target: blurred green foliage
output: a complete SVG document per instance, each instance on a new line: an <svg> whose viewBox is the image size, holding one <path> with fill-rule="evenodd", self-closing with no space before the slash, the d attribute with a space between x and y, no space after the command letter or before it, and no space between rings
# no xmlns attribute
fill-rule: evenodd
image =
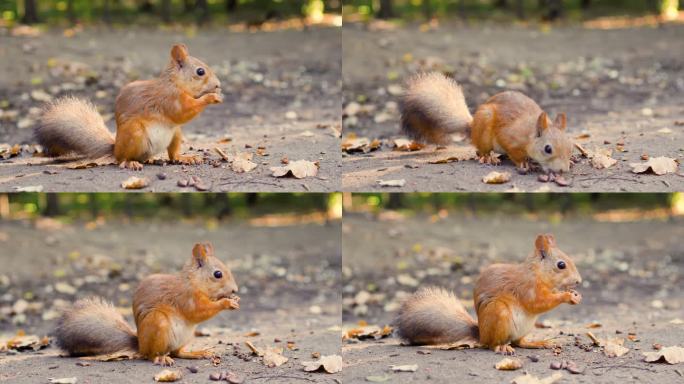
<svg viewBox="0 0 684 384"><path fill-rule="evenodd" d="M352 194L352 205L345 204L346 208L376 210L392 209L420 213L435 213L443 209L485 214L490 213L514 214L529 213L557 213L590 214L613 209L635 209L644 210L661 208L666 209L674 209L676 205L682 204L682 194L652 193L496 193L370 193L368 194Z"/></svg>
<svg viewBox="0 0 684 384"><path fill-rule="evenodd" d="M388 10L382 11L383 5L391 7L389 18L395 18L408 20L423 19L434 17L444 18L453 17L459 17L471 20L493 20L508 21L518 18L552 18L561 17L572 20L578 20L609 16L636 16L661 12L665 13L667 8L678 8L678 0L523 0L344 0L343 15L348 18L352 17L356 19L367 20L377 17L385 17ZM549 15L553 12L560 12L560 15Z"/></svg>
<svg viewBox="0 0 684 384"><path fill-rule="evenodd" d="M234 193L222 194L176 193L171 194L159 193L59 193L55 194L37 193L16 193L0 195L0 205L5 216L10 217L23 217L54 216L69 219L92 219L98 217L162 218L199 217L232 218L248 219L269 214L305 214L315 212L328 212L341 202L337 194L310 193Z"/></svg>
<svg viewBox="0 0 684 384"><path fill-rule="evenodd" d="M72 22L90 23L104 21L119 24L157 24L166 18L168 22L193 23L199 18L213 21L218 24L229 22L244 22L255 24L271 19L307 16L314 12L323 12L337 13L341 11L341 0L166 0L33 0L37 9L37 20L51 24L60 24ZM17 22L25 17L27 9L27 0L0 0L0 17L7 23Z"/></svg>

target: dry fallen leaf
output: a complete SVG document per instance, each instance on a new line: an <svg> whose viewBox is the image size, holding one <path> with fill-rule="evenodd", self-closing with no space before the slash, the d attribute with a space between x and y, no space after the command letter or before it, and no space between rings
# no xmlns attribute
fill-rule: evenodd
<svg viewBox="0 0 684 384"><path fill-rule="evenodd" d="M643 352L644 357L644 361L653 363L654 362L659 362L663 361L669 364L678 364L684 362L684 348L676 346L669 347L664 347L658 351L654 352Z"/></svg>
<svg viewBox="0 0 684 384"><path fill-rule="evenodd" d="M630 349L623 346L625 340L621 338L614 338L608 339L603 341L604 350L604 354L608 357L619 357L624 355L630 351Z"/></svg>
<svg viewBox="0 0 684 384"><path fill-rule="evenodd" d="M76 384L79 380L75 377L71 377L69 378L49 378L48 381L51 384Z"/></svg>
<svg viewBox="0 0 684 384"><path fill-rule="evenodd" d="M537 377L530 374L526 374L515 378L511 381L511 384L551 384L559 380L564 376L559 372L555 372L550 376L541 379Z"/></svg>
<svg viewBox="0 0 684 384"><path fill-rule="evenodd" d="M111 155L107 155L102 157L94 159L87 159L69 163L67 163L66 168L71 169L84 169L115 164L116 164L116 159Z"/></svg>
<svg viewBox="0 0 684 384"><path fill-rule="evenodd" d="M131 177L121 183L122 188L129 189L142 189L148 186L149 186L149 180L146 178L140 178L135 176L131 176Z"/></svg>
<svg viewBox="0 0 684 384"><path fill-rule="evenodd" d="M258 356L263 356L264 354L264 352L258 348L252 343L249 341L245 341L245 343L247 346L252 352L253 353Z"/></svg>
<svg viewBox="0 0 684 384"><path fill-rule="evenodd" d="M343 361L341 355L330 355L326 356L322 356L319 360L313 361L301 362L304 366L304 371L310 372L317 371L322 368L325 372L330 373L336 373L342 371Z"/></svg>
<svg viewBox="0 0 684 384"><path fill-rule="evenodd" d="M249 172L257 167L257 164L251 161L244 158L236 158L232 161L231 166L231 168L234 172L239 173L244 173Z"/></svg>
<svg viewBox="0 0 684 384"><path fill-rule="evenodd" d="M522 363L519 359L505 358L495 364L495 368L498 370L516 370L522 368Z"/></svg>
<svg viewBox="0 0 684 384"><path fill-rule="evenodd" d="M382 187L402 187L405 185L406 181L405 179L400 179L396 180L377 180L378 185Z"/></svg>
<svg viewBox="0 0 684 384"><path fill-rule="evenodd" d="M154 380L158 382L174 382L179 380L183 377L181 371L177 370L173 370L165 369L158 373L154 376Z"/></svg>
<svg viewBox="0 0 684 384"><path fill-rule="evenodd" d="M277 177L283 177L291 175L299 179L307 177L312 177L316 176L319 168L319 164L317 162L313 162L305 160L299 160L295 161L290 161L287 165L279 167L271 167L272 176Z"/></svg>
<svg viewBox="0 0 684 384"><path fill-rule="evenodd" d="M376 325L363 325L356 328L350 329L345 332L343 339L358 339L360 340L372 338L376 340L392 335L393 328L387 325L382 328Z"/></svg>
<svg viewBox="0 0 684 384"><path fill-rule="evenodd" d="M678 168L678 162L674 159L662 156L661 157L651 158L645 163L630 163L633 173L642 173L646 172L650 169L657 175L662 175L668 173L673 173L677 172Z"/></svg>
<svg viewBox="0 0 684 384"><path fill-rule="evenodd" d="M493 171L483 177L482 181L485 183L490 184L502 184L508 182L511 178L511 174L508 172L501 172Z"/></svg>
<svg viewBox="0 0 684 384"><path fill-rule="evenodd" d="M414 365L390 365L390 369L395 372L414 372L418 369L418 365L416 364L412 364Z"/></svg>
<svg viewBox="0 0 684 384"><path fill-rule="evenodd" d="M364 137L358 138L354 135L348 135L343 141L341 145L341 149L345 152L350 153L360 152L365 153L376 150L380 148L382 143L379 140L375 139L371 141L367 138Z"/></svg>
<svg viewBox="0 0 684 384"><path fill-rule="evenodd" d="M594 153L591 157L591 163L594 168L599 169L603 169L608 168L616 164L617 160L611 157L610 158L610 154L598 153Z"/></svg>
<svg viewBox="0 0 684 384"><path fill-rule="evenodd" d="M47 337L39 337L36 335L25 335L23 331L17 333L17 335L12 337L8 341L2 340L1 343L9 349L20 351L31 350L36 351L44 348L48 346L51 340Z"/></svg>
<svg viewBox="0 0 684 384"><path fill-rule="evenodd" d="M425 147L425 145L420 143L403 138L395 139L393 141L394 150L399 151L416 151L421 149Z"/></svg>
<svg viewBox="0 0 684 384"><path fill-rule="evenodd" d="M282 348L273 347L268 349L264 352L263 359L263 363L268 367L277 367L285 363L290 359L282 355Z"/></svg>
<svg viewBox="0 0 684 384"><path fill-rule="evenodd" d="M99 361L105 362L114 361L130 360L135 359L141 356L135 351L122 351L109 354L98 355L81 357L82 360Z"/></svg>
<svg viewBox="0 0 684 384"><path fill-rule="evenodd" d="M439 150L435 151L434 155L428 160L428 163L433 164L442 164L452 162L462 161L469 160L477 158L476 149L472 146L450 146L443 150Z"/></svg>

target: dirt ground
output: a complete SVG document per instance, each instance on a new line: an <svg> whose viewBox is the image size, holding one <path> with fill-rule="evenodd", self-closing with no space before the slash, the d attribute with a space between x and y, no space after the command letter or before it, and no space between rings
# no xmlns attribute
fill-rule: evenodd
<svg viewBox="0 0 684 384"><path fill-rule="evenodd" d="M213 241L217 255L231 268L238 283L242 306L238 311L224 312L199 327L211 331L211 337L196 337L192 347L211 346L222 358L219 366L214 368L208 360L175 360L185 376L181 382L206 383L211 373L230 370L252 383L279 382L310 382L333 383L341 374L309 373L302 370L301 361L312 361L311 352L319 352L323 355L340 354L340 222L283 227L257 227L239 223L226 223L214 228L202 223L114 222L87 229L84 222L37 232L36 223L22 222L0 222L3 252L1 259L0 335L12 334L21 329L28 334L50 335L59 306L88 295L99 295L124 308L130 308L132 294L140 278L155 272L175 273L186 260L194 243L198 241ZM78 377L78 383L129 383L154 382L152 378L161 368L145 361L92 362L90 366L78 366L79 359L58 357L59 351L53 346L36 352L0 353L0 383L44 383L50 378ZM249 352L243 341L250 341L258 347L281 346L290 360L278 368L268 368L254 357L245 360L234 354L236 347L242 356ZM11 308L17 300L32 294L28 308L21 317L11 313ZM78 289L75 295L55 292L56 282L65 282ZM197 366L200 372L193 374L187 370L187 366ZM285 347L288 342L294 343L294 351Z"/></svg>
<svg viewBox="0 0 684 384"><path fill-rule="evenodd" d="M443 25L436 29L421 31L415 26L386 30L371 30L355 24L346 24L343 30L344 62L343 69L345 109L355 101L361 108L343 117L344 137L350 134L383 141L382 147L375 152L343 154L343 188L347 191L470 191L543 190L575 192L674 191L684 188L682 172L660 176L632 173L629 163L640 163L642 154L652 157L664 156L681 160L684 140L681 124L684 120L684 65L681 53L684 49L684 27L679 25L613 30L596 30L572 26L547 29L482 25L459 26ZM552 117L561 112L568 113L568 134L585 148L611 150L617 164L607 169L597 170L575 150L577 161L566 178L571 184L566 187L539 182L536 173L518 175L512 163L506 159L500 167L481 165L475 160L443 164L428 164L435 146L411 153L392 151L391 139L401 137L396 101L404 79L413 72L437 70L452 74L462 86L471 112L493 94L505 90L518 90L535 99ZM488 185L480 180L493 169L512 173L511 181L502 185ZM404 187L382 188L377 181L405 180Z"/></svg>
<svg viewBox="0 0 684 384"><path fill-rule="evenodd" d="M433 285L445 287L455 292L472 315L472 287L481 267L496 262L514 262L522 259L531 251L536 233L553 232L560 248L573 258L583 278L581 293L584 301L578 306L562 305L540 317L540 322L549 328L533 329L531 339L554 338L564 346L557 357L552 350L515 349L524 367L514 372L496 370L493 365L503 358L488 350L446 350L401 346L395 337L359 341L354 339L343 344L344 383L365 383L369 378L387 378L387 382L474 383L507 383L526 371L540 378L551 376L555 371L550 369L551 362L574 361L584 373L578 374L563 371L562 383L681 383L683 373L681 365L651 364L642 361L642 352L653 351L653 343L659 343L665 346L684 345L684 298L682 294L684 251L681 241L684 231L683 218L677 217L667 221L603 222L584 217L556 220L515 218L501 215L467 218L453 214L437 223L429 216L416 216L397 221L356 214L345 215L343 230L343 328L354 328L359 319L380 327L391 323L400 299L420 286ZM607 358L598 346L586 351L575 345L575 336L585 345L590 344L586 331L591 331L599 338L622 337L634 332L635 341L625 340L625 346L631 350L623 357ZM418 364L417 372L392 372L389 365ZM369 293L361 303L356 299L361 291ZM538 354L538 363L527 358ZM589 329L591 322L601 326Z"/></svg>
<svg viewBox="0 0 684 384"><path fill-rule="evenodd" d="M114 165L85 170L70 170L58 164L43 165L40 159L31 158L31 147L20 156L0 161L0 191L14 191L17 187L42 186L43 191L122 191L120 183L132 175L144 175L152 182L147 191L185 191L194 189L178 187L178 182L196 175L212 191L339 191L339 168L341 160L339 145L341 90L340 28L314 28L304 31L287 30L275 32L241 33L218 29L202 30L155 30L128 28L110 30L88 29L69 38L63 36L61 30L47 31L38 37L9 37L6 31L0 34L0 143L33 145L32 128L38 118L43 96L39 92L36 100L32 92L43 91L50 97L72 94L93 100L101 110L111 131L115 130L113 115L114 101L121 87L133 79L155 77L166 65L172 43L183 42L188 46L191 54L203 60L214 69L222 82L224 104L210 106L199 116L184 126L184 152L203 154L206 149L209 162L200 166L148 166L141 172L120 170ZM284 156L291 160L306 160L320 163L318 176L304 179L271 177L270 167L280 166ZM259 166L249 173L235 173L226 162L211 164L220 159L213 147L219 147L229 154L240 152L256 153L260 146L266 148L252 160ZM160 173L165 173L166 179L157 178Z"/></svg>

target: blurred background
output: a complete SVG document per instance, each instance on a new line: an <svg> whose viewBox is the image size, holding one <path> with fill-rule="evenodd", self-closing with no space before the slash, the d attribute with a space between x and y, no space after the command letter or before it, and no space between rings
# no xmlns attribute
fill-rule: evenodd
<svg viewBox="0 0 684 384"><path fill-rule="evenodd" d="M345 19L351 21L377 19L429 20L433 18L447 18L454 17L470 20L529 20L533 19L550 21L566 19L573 20L583 20L608 16L643 16L650 15L669 20L679 18L679 0L349 0L344 2L343 11Z"/></svg>
<svg viewBox="0 0 684 384"><path fill-rule="evenodd" d="M267 23L297 18L302 23L339 22L335 16L340 14L342 0L290 0L286 1L276 0L100 0L96 1L84 0L0 0L0 12L4 25L11 25L17 23L32 24L45 23L53 25L74 25L86 23L127 24L131 23L142 24L170 23L223 24L245 24L250 27L259 27Z"/></svg>

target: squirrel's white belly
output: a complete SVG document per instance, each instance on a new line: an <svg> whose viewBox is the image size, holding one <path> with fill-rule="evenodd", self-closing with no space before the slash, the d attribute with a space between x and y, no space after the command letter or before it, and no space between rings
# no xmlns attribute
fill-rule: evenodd
<svg viewBox="0 0 684 384"><path fill-rule="evenodd" d="M185 320L175 317L171 317L171 334L169 340L169 349L172 351L176 350L184 346L190 342L193 338L196 326L186 323Z"/></svg>
<svg viewBox="0 0 684 384"><path fill-rule="evenodd" d="M149 146L150 155L153 156L166 151L173 138L174 134L176 130L176 126L157 123L152 124L147 126L146 129Z"/></svg>
<svg viewBox="0 0 684 384"><path fill-rule="evenodd" d="M520 308L512 308L512 327L511 340L514 341L519 339L525 336L531 332L538 316L531 314Z"/></svg>

